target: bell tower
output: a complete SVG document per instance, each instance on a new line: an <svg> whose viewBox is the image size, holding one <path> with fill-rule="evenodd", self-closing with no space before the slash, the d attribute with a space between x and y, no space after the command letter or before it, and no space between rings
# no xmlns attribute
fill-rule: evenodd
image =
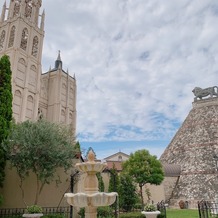
<svg viewBox="0 0 218 218"><path fill-rule="evenodd" d="M0 19L0 56L7 54L10 58L12 73L13 108L13 115L16 121L19 122L24 121L28 119L32 120L36 120L38 111L40 87L40 79L42 71L41 67L42 51L44 35L44 23L45 15L44 11L40 15L40 11L42 0L10 0L9 8L4 2Z"/></svg>

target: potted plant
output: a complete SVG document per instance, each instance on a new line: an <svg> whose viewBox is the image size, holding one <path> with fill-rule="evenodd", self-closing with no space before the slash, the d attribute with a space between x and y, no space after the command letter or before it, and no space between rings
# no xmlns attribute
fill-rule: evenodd
<svg viewBox="0 0 218 218"><path fill-rule="evenodd" d="M26 213L22 215L24 216L22 217L31 218L41 218L39 217L43 216L43 212L42 214L43 210L42 207L41 207L37 205L33 205L31 206L27 206Z"/></svg>
<svg viewBox="0 0 218 218"><path fill-rule="evenodd" d="M156 218L158 214L159 216L160 212L160 210L159 212L154 204L146 204L143 211L141 213L145 215L146 218Z"/></svg>

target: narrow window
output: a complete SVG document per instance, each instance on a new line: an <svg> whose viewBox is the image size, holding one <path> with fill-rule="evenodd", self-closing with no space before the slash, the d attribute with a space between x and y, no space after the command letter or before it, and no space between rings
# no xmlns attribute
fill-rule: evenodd
<svg viewBox="0 0 218 218"><path fill-rule="evenodd" d="M28 31L27 28L25 28L22 33L21 43L20 47L24 50L26 50L27 46L28 35Z"/></svg>
<svg viewBox="0 0 218 218"><path fill-rule="evenodd" d="M15 26L12 26L10 33L9 41L8 45L9 49L11 46L12 48L14 44L15 34L15 30L16 30Z"/></svg>
<svg viewBox="0 0 218 218"><path fill-rule="evenodd" d="M5 30L3 30L0 37L0 52L2 50L4 46L5 36Z"/></svg>
<svg viewBox="0 0 218 218"><path fill-rule="evenodd" d="M32 51L32 55L35 57L37 57L38 49L38 38L36 35L33 40Z"/></svg>

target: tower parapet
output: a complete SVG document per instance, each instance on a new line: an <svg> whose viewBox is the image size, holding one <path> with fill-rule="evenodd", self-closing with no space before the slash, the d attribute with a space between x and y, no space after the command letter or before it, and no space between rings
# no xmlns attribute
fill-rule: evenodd
<svg viewBox="0 0 218 218"><path fill-rule="evenodd" d="M44 23L44 15L40 15L40 10L42 4L42 0L11 0L10 3L9 8L6 7L6 3L4 3L2 10L1 18L1 22L7 21L18 17L22 17L25 20L27 20L33 24L33 25L38 27L40 16L43 18L43 19L41 19L40 29L43 27L42 22ZM8 10L8 15L6 18L6 12Z"/></svg>

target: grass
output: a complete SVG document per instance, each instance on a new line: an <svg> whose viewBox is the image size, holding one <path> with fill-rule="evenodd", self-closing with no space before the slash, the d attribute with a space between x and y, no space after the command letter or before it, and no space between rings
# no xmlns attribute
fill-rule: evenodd
<svg viewBox="0 0 218 218"><path fill-rule="evenodd" d="M198 210L196 209L167 209L167 218L199 218ZM145 217L143 216L139 216L142 214L139 212L131 212L133 213L120 214L120 216L121 218L125 218L136 217L134 218Z"/></svg>
<svg viewBox="0 0 218 218"><path fill-rule="evenodd" d="M191 209L167 209L167 218L199 218L198 211L199 210Z"/></svg>

